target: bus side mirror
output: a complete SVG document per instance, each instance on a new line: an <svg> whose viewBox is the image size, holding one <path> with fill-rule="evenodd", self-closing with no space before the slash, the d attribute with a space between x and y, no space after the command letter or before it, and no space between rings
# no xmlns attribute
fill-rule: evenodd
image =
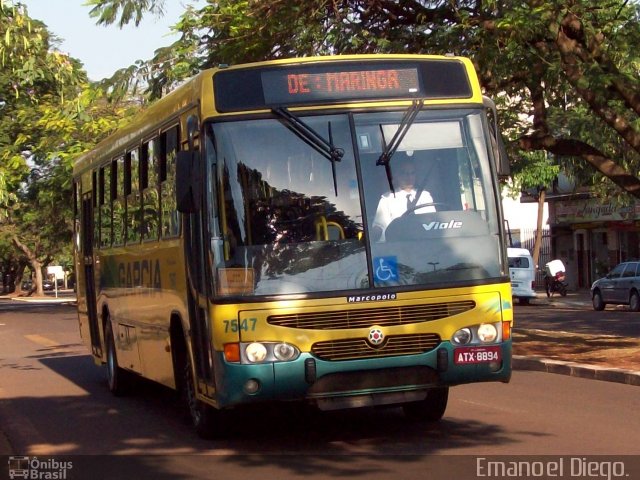
<svg viewBox="0 0 640 480"><path fill-rule="evenodd" d="M497 155L498 160L497 173L500 178L508 178L511 173L510 167L510 163L506 148L503 140L501 134L497 132Z"/></svg>
<svg viewBox="0 0 640 480"><path fill-rule="evenodd" d="M483 95L483 104L487 111L489 122L489 128L491 135L492 147L496 161L496 170L499 178L506 178L510 176L510 164L507 152L502 137L498 128L497 115L497 109L494 102L489 98Z"/></svg>
<svg viewBox="0 0 640 480"><path fill-rule="evenodd" d="M179 212L187 214L195 213L199 211L202 194L202 179L201 158L199 152L185 151L180 151L177 153L176 166L176 194L177 208Z"/></svg>

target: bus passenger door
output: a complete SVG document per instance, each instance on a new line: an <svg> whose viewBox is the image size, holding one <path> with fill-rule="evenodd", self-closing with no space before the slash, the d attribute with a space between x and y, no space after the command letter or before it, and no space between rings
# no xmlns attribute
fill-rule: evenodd
<svg viewBox="0 0 640 480"><path fill-rule="evenodd" d="M84 282L87 311L92 348L92 353L97 356L101 356L102 352L98 323L94 269L94 261L93 248L94 240L93 236L94 228L94 218L92 192L83 195L82 202L82 262L84 266Z"/></svg>
<svg viewBox="0 0 640 480"><path fill-rule="evenodd" d="M206 220L205 213L201 208L202 197L201 192L194 195L197 204L193 211L188 212L182 209L183 229L188 289L188 305L191 322L192 350L194 354L195 370L197 378L196 387L200 392L210 395L215 392L215 385L213 369L213 355L211 339L211 320L208 313L208 302L206 272L206 257L203 237L205 229L202 223ZM191 165L189 178L182 181L178 180L178 184L183 187L185 183L192 183L198 178L202 178L202 161L196 161L199 157L200 144L199 137L199 122L196 112L188 116L187 123L188 151L195 154L189 161Z"/></svg>

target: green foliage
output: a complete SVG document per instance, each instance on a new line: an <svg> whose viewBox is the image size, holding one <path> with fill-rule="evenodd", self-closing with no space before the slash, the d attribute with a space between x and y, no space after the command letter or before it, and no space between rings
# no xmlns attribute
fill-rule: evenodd
<svg viewBox="0 0 640 480"><path fill-rule="evenodd" d="M553 163L546 153L541 151L535 151L531 152L522 152L521 157L517 163L512 166L512 177L509 186L509 191L515 198L521 191L533 190L540 191L549 189L560 172L560 166Z"/></svg>
<svg viewBox="0 0 640 480"><path fill-rule="evenodd" d="M128 100L120 102L108 102L106 93L95 85L89 84L79 62L57 51L51 41L52 37L41 22L30 19L25 7L19 3L9 4L3 0L0 9L0 56L2 63L0 78L0 234L4 246L11 245L17 252L16 261L29 261L32 268L40 264L46 264L58 256L69 257L72 225L71 199L72 183L71 169L73 159L128 120L139 105Z"/></svg>
<svg viewBox="0 0 640 480"><path fill-rule="evenodd" d="M147 12L161 16L164 12L164 0L88 0L85 5L94 7L90 11L90 16L98 19L96 24L109 25L117 22L120 28L133 21L137 27L143 18L143 14ZM120 15L120 19L116 18Z"/></svg>
<svg viewBox="0 0 640 480"><path fill-rule="evenodd" d="M525 175L527 161L532 160L531 175L535 175L539 166L528 152L543 151L553 156L563 172L606 195L621 189L640 198L640 181L635 174L640 168L640 71L640 27L638 2L619 0L559 0L520 2L507 0L473 1L398 2L394 0L272 0L268 2L253 0L221 0L197 9L189 6L175 28L182 37L169 47L157 50L154 58L125 72L119 72L118 84L124 87L113 91L126 91L143 81L150 99L160 97L183 80L201 69L217 65L298 56L357 53L454 53L472 57L485 90L499 104L502 130L508 139L511 158L517 159L516 170ZM105 9L125 5L129 0L94 0ZM154 1L144 2L149 12L158 9Z"/></svg>
<svg viewBox="0 0 640 480"><path fill-rule="evenodd" d="M517 170L521 175L534 177L540 173L536 156L526 152L545 151L555 157L562 170L580 179L582 185L599 185L604 175L614 180L605 184L632 192L635 184L639 189L634 195L640 195L640 181L628 172L638 172L640 164L640 140L638 130L639 100L631 95L640 90L638 80L640 28L638 4L618 0L598 1L594 0L514 2L510 1L418 2L375 1L277 0L266 2L221 0L197 10L188 10L176 28L183 36L168 50L160 51L151 63L162 67L147 71L151 96L158 96L195 71L221 63L235 63L293 56L333 53L454 53L470 56L474 61L487 94L495 98L501 107L501 124L510 142L511 157L518 160ZM617 173L598 159L607 160L628 174ZM527 175L525 162L531 160L531 173Z"/></svg>

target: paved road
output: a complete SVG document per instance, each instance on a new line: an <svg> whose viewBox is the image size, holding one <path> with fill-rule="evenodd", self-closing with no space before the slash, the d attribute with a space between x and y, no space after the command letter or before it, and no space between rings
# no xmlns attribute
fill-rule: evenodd
<svg viewBox="0 0 640 480"><path fill-rule="evenodd" d="M134 478L125 474L142 468L155 478L211 478L211 462L215 462L216 476L283 478L394 478L425 478L425 472L440 459L433 454L471 455L456 461L462 471L428 478L475 478L468 462L484 455L640 455L640 416L631 413L640 410L640 398L637 387L534 372L515 372L511 384L479 384L454 387L445 419L437 425L416 425L405 420L398 409L375 410L369 409L329 414L312 414L284 406L252 412L240 417L227 439L209 442L198 439L182 421L169 391L146 383L132 397L113 398L105 387L102 369L93 365L77 334L75 310L71 307L58 306L46 309L26 307L12 313L0 312L0 423L6 431L16 453L27 455L118 455L118 475L108 476L101 470L79 478ZM78 463L76 472L86 468L81 457L73 457ZM151 459L135 455L154 455Z"/></svg>
<svg viewBox="0 0 640 480"><path fill-rule="evenodd" d="M543 293L529 305L520 305L516 303L514 307L514 315L516 328L532 328L552 331L557 330L576 333L615 335L625 337L640 337L640 312L631 312L626 306L608 306L604 311L598 312L593 310L588 291L571 292L565 297L554 296L549 298Z"/></svg>

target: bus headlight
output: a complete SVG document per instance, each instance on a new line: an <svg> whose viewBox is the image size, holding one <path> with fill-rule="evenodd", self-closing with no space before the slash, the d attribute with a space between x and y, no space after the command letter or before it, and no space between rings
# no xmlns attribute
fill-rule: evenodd
<svg viewBox="0 0 640 480"><path fill-rule="evenodd" d="M281 362L292 361L299 357L300 353L298 348L288 343L272 342L252 342L250 343L240 343L240 362L244 364L250 364L272 362Z"/></svg>
<svg viewBox="0 0 640 480"><path fill-rule="evenodd" d="M498 336L498 332L496 328L493 324L481 324L478 328L478 336L479 340L483 343L491 343L495 342Z"/></svg>
<svg viewBox="0 0 640 480"><path fill-rule="evenodd" d="M456 345L467 345L494 344L503 341L501 334L503 330L502 322L498 322L496 323L487 323L461 328L454 333L451 338L451 342Z"/></svg>
<svg viewBox="0 0 640 480"><path fill-rule="evenodd" d="M462 328L454 333L452 340L455 343L461 345L465 345L471 342L472 338L472 334L470 328Z"/></svg>
<svg viewBox="0 0 640 480"><path fill-rule="evenodd" d="M267 355L267 350L265 346L260 343L254 342L246 346L245 351L246 356L247 360L251 363L257 363L262 362L266 359Z"/></svg>
<svg viewBox="0 0 640 480"><path fill-rule="evenodd" d="M276 359L282 361L287 361L291 360L297 356L297 350L292 345L285 343L282 343L274 345L273 352Z"/></svg>

